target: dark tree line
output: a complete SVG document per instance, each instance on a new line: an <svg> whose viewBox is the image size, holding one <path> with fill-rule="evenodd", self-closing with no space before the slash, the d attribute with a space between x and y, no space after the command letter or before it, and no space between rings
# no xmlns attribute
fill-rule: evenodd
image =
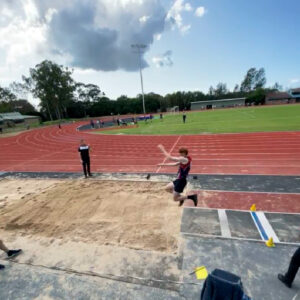
<svg viewBox="0 0 300 300"><path fill-rule="evenodd" d="M42 116L43 120L52 120L66 118L80 118L89 116L91 117L124 114L139 114L143 112L142 105L142 96L138 95L132 98L123 95L115 100L111 100L101 91L100 87L94 84L85 84L80 82L76 82L72 77L73 70L46 60L30 69L28 77L23 76L21 83L13 82L9 88L0 88L0 112L19 111L25 114L38 114ZM220 83L215 87L210 87L207 94L200 91L190 92L183 92L179 91L163 96L153 93L149 93L145 95L145 106L148 113L152 113L160 111L165 112L169 108L176 106L181 110L185 109L189 110L191 106L190 102L242 97L246 97L248 103L263 104L267 91L282 89L277 83L271 88L265 89L266 82L265 69L260 69L250 68L240 85L236 85L233 91L228 90L225 83ZM15 95L26 95L30 93L36 98L40 100L39 108L39 112L27 101L19 98Z"/></svg>

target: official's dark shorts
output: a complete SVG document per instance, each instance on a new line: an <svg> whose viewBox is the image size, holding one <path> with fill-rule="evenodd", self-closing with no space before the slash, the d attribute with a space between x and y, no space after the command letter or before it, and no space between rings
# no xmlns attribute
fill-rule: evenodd
<svg viewBox="0 0 300 300"><path fill-rule="evenodd" d="M184 178L180 179L175 179L177 180L173 181L174 187L174 191L178 193L182 193L187 183L187 180Z"/></svg>
<svg viewBox="0 0 300 300"><path fill-rule="evenodd" d="M87 159L82 160L82 164L89 164L90 163L90 159L89 158Z"/></svg>

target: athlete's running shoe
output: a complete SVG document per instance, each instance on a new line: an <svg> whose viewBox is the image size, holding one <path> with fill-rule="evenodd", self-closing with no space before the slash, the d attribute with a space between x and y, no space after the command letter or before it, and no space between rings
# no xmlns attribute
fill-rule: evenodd
<svg viewBox="0 0 300 300"><path fill-rule="evenodd" d="M10 258L20 255L19 254L23 251L20 249L16 250L10 250L7 252L7 256Z"/></svg>
<svg viewBox="0 0 300 300"><path fill-rule="evenodd" d="M192 195L188 196L188 199L190 199L194 202L194 206L197 207L198 203L198 199L197 194Z"/></svg>

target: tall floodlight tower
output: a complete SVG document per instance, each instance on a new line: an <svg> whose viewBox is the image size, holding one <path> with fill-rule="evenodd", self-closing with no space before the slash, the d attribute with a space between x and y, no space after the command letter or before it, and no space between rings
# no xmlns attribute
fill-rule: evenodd
<svg viewBox="0 0 300 300"><path fill-rule="evenodd" d="M141 88L142 92L143 108L143 113L146 114L145 106L144 91L143 83L142 68L141 61L142 63L142 55L147 47L146 45L142 44L132 44L131 46L135 51L135 53L137 53L139 57L139 66L140 70Z"/></svg>

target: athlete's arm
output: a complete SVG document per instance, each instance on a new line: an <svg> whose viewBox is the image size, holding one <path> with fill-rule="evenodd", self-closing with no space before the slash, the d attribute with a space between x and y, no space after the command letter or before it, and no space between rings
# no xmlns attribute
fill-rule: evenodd
<svg viewBox="0 0 300 300"><path fill-rule="evenodd" d="M176 166L180 164L180 162L176 162L174 163L161 163L157 165L159 166Z"/></svg>
<svg viewBox="0 0 300 300"><path fill-rule="evenodd" d="M158 147L165 156L167 159L181 163L185 163L184 164L188 163L188 159L184 157L176 157L172 156L167 152L163 146L163 145L159 144L161 145L158 145Z"/></svg>

